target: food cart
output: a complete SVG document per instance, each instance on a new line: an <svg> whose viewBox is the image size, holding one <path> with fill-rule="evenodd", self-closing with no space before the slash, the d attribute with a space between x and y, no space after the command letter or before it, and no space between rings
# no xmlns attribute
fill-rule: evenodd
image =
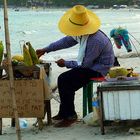
<svg viewBox="0 0 140 140"><path fill-rule="evenodd" d="M47 64L43 64L36 66L29 67L25 66L13 66L14 80L15 93L17 108L19 118L37 118L38 120L39 125L39 129L42 129L43 125L41 120L44 118L46 112L47 112L47 116L48 124L51 124L51 118L50 99L50 95L49 89L45 75L47 76L49 73L50 63L45 63ZM6 73L5 75L1 75L0 84L0 130L0 134L2 134L2 118L14 118L14 115L12 103L12 97L10 93L10 90L9 77ZM0 67L0 70L3 71L7 68L4 67Z"/></svg>

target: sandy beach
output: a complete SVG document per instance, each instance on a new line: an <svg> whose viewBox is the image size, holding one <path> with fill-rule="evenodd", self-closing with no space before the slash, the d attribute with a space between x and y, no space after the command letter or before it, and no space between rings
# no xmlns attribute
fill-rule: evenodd
<svg viewBox="0 0 140 140"><path fill-rule="evenodd" d="M38 127L34 127L33 124L34 123L36 119L34 118L30 118L26 119L28 124L27 128L21 129L22 140L33 140L31 139L38 140L87 140L93 140L91 139L98 140L139 140L140 138L140 134L131 134L128 132L130 128L134 128L134 129L138 127L131 125L133 126L106 126L105 129L106 134L105 135L101 135L99 126L97 127L90 126L85 123L83 123L82 116L82 91L81 89L76 92L75 103L75 105L79 120L71 126L67 128L55 128L53 125L49 126L44 125L44 127L42 131L38 130ZM15 128L13 128L9 125L11 124L10 119L3 119L3 135L0 136L0 140L16 140L16 133ZM140 59L139 57L135 57L133 58L119 58L120 64L127 68L131 67L135 68L135 71L140 71L139 63L140 63L139 59ZM58 75L68 69L56 67L56 64L52 64L52 68L53 70L52 72L53 76L52 80L54 80L53 84L52 85L53 87L56 83L56 82ZM58 111L59 104L56 100L52 99L51 104L52 116L56 115ZM45 124L47 120L45 116L44 123ZM133 66L132 64L133 61Z"/></svg>

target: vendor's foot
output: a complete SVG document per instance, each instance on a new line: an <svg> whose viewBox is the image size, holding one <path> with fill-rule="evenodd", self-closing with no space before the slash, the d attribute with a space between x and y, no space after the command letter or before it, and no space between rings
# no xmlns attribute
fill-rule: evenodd
<svg viewBox="0 0 140 140"><path fill-rule="evenodd" d="M76 122L76 120L64 120L66 119L62 120L54 125L54 127L68 127L72 125L72 124Z"/></svg>
<svg viewBox="0 0 140 140"><path fill-rule="evenodd" d="M72 116L65 118L58 114L55 116L51 118L54 120L63 120L64 119L71 120L75 119L74 120L78 118L77 115L78 114L75 114Z"/></svg>
<svg viewBox="0 0 140 140"><path fill-rule="evenodd" d="M71 116L60 121L53 126L56 127L67 127L72 126L70 125L76 122L78 117L77 118L77 114L76 114L72 116Z"/></svg>

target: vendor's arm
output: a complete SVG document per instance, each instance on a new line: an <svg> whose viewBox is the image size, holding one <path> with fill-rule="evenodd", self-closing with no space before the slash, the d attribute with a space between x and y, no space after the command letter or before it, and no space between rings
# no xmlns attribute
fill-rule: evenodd
<svg viewBox="0 0 140 140"><path fill-rule="evenodd" d="M78 65L77 61L66 61L65 59L65 66L68 68L74 68L78 66Z"/></svg>
<svg viewBox="0 0 140 140"><path fill-rule="evenodd" d="M74 68L78 66L78 65L77 61L67 61L61 58L62 59L60 59L56 61L55 61L59 67L61 67Z"/></svg>
<svg viewBox="0 0 140 140"><path fill-rule="evenodd" d="M46 53L49 53L50 52L59 50L68 48L73 46L77 44L78 42L75 40L70 36L67 36L57 41L52 43L48 46L44 48L40 49L37 49L36 52L38 56L39 57L40 57Z"/></svg>
<svg viewBox="0 0 140 140"><path fill-rule="evenodd" d="M77 44L78 42L75 40L70 36L67 36L57 41L52 43L48 46L42 49L46 52L49 53L50 52L59 50L69 48Z"/></svg>

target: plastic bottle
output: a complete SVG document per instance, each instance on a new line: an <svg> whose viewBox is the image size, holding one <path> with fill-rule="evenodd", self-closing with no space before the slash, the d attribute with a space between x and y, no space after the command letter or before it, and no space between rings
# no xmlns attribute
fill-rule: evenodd
<svg viewBox="0 0 140 140"><path fill-rule="evenodd" d="M97 95L96 91L95 93L94 91L92 104L93 108L93 121L94 123L93 124L97 126L99 125L100 112L99 111L99 101Z"/></svg>
<svg viewBox="0 0 140 140"><path fill-rule="evenodd" d="M19 119L19 122L20 128L27 128L28 124L27 126L27 121L24 119Z"/></svg>

